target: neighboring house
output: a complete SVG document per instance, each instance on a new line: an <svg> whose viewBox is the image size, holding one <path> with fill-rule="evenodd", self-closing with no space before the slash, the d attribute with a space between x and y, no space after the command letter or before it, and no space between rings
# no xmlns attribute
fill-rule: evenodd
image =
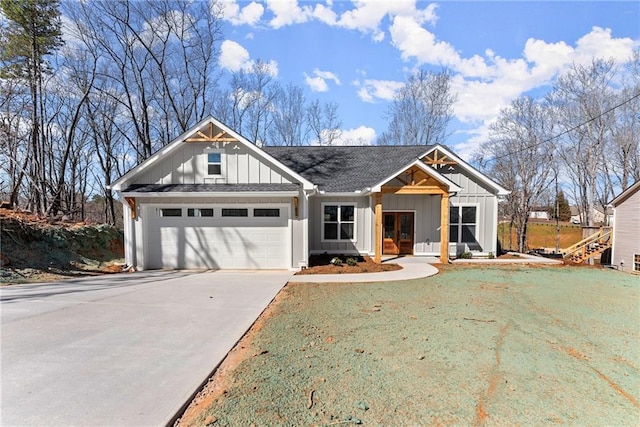
<svg viewBox="0 0 640 427"><path fill-rule="evenodd" d="M601 224L607 226L612 223L613 213L612 209L608 207L604 209L601 207L595 207L593 216L595 224Z"/></svg>
<svg viewBox="0 0 640 427"><path fill-rule="evenodd" d="M594 225L607 225L611 224L612 216L612 212L610 208L606 208L606 211L600 207L594 207L593 210L593 217ZM570 221L574 224L580 224L586 221L586 214L581 213L577 206L571 206L571 217Z"/></svg>
<svg viewBox="0 0 640 427"><path fill-rule="evenodd" d="M536 206L538 207L533 207L530 213L529 214L529 218L532 219L549 220L549 208L547 207L542 207Z"/></svg>
<svg viewBox="0 0 640 427"><path fill-rule="evenodd" d="M437 256L444 262L451 256L469 250L481 256L496 252L498 198L509 192L467 164L444 146L258 147L215 119L208 117L116 181L111 188L117 192L124 206L126 264L137 269L178 268L298 269L307 265L311 253L370 254L378 262L383 254L405 254Z"/></svg>
<svg viewBox="0 0 640 427"><path fill-rule="evenodd" d="M612 265L621 266L626 271L640 272L640 182L639 180L613 200L610 204L613 208L613 235L612 258Z"/></svg>

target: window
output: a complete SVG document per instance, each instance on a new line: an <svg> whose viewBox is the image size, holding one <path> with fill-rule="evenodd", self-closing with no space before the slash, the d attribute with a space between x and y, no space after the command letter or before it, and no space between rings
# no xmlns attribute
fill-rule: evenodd
<svg viewBox="0 0 640 427"><path fill-rule="evenodd" d="M323 205L323 240L354 240L355 236L355 205Z"/></svg>
<svg viewBox="0 0 640 427"><path fill-rule="evenodd" d="M279 217L280 215L280 209L276 208L255 208L253 212L253 216L256 217Z"/></svg>
<svg viewBox="0 0 640 427"><path fill-rule="evenodd" d="M222 211L222 217L248 217L248 209L244 208L223 208Z"/></svg>
<svg viewBox="0 0 640 427"><path fill-rule="evenodd" d="M182 209L180 208L162 208L158 210L159 216L164 217L181 217L182 215Z"/></svg>
<svg viewBox="0 0 640 427"><path fill-rule="evenodd" d="M187 211L187 216L190 217L212 217L214 216L212 208L188 208Z"/></svg>
<svg viewBox="0 0 640 427"><path fill-rule="evenodd" d="M634 260L633 271L639 271L640 273L640 254L634 254Z"/></svg>
<svg viewBox="0 0 640 427"><path fill-rule="evenodd" d="M207 175L222 175L222 154L219 152L208 152L207 155Z"/></svg>
<svg viewBox="0 0 640 427"><path fill-rule="evenodd" d="M473 206L451 206L449 214L450 220L450 232L449 241L453 243L477 243L476 234L477 207Z"/></svg>

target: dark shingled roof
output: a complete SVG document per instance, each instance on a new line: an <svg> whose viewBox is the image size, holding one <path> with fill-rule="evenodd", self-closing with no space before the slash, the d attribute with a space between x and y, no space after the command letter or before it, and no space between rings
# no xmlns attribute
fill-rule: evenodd
<svg viewBox="0 0 640 427"><path fill-rule="evenodd" d="M299 184L133 184L123 191L125 193L129 192L146 193L181 192L268 192L291 191L299 191Z"/></svg>
<svg viewBox="0 0 640 427"><path fill-rule="evenodd" d="M352 192L370 187L380 182L406 165L417 159L432 147L421 145L419 146L342 146L262 147L265 151L291 169L318 186L320 190L328 192Z"/></svg>

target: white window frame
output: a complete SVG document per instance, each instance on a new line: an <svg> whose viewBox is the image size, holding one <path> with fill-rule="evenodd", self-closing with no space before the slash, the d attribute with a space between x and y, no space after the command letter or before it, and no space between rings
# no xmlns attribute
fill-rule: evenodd
<svg viewBox="0 0 640 427"><path fill-rule="evenodd" d="M205 163L205 176L210 177L222 177L226 176L226 168L225 155L224 150L216 149L205 149L205 155L204 159ZM208 158L209 154L214 154L212 153L220 154L220 174L209 174L209 164Z"/></svg>
<svg viewBox="0 0 640 427"><path fill-rule="evenodd" d="M162 206L156 208L156 216L163 218L182 218L185 216L185 212L183 208L180 206ZM168 210L180 210L182 214L178 215L164 215L163 212L165 209Z"/></svg>
<svg viewBox="0 0 640 427"><path fill-rule="evenodd" d="M472 224L475 226L475 233L476 241L479 241L478 231L479 233L480 212L479 203L451 203L449 208L458 208L459 217L462 222L462 215L461 208L468 207L472 207L476 208L475 223ZM462 242L462 225L470 225L473 223L466 223L458 222L456 224L458 228L458 240L455 242L451 241L451 234L449 230L449 244L469 244L474 242ZM449 227L453 225L449 216Z"/></svg>
<svg viewBox="0 0 640 427"><path fill-rule="evenodd" d="M215 209L212 207L189 206L188 206L186 208L187 217L190 218L214 218L215 216ZM209 209L212 211L212 215L202 215L201 212L204 209ZM190 216L189 214L189 210L192 210L190 209L194 210L194 215Z"/></svg>
<svg viewBox="0 0 640 427"><path fill-rule="evenodd" d="M224 206L220 207L220 217L223 218L251 218L252 216L250 215L251 207L247 206L236 206L230 205L232 206ZM239 211L243 210L246 211L246 215L225 215L224 212L226 210L235 211Z"/></svg>
<svg viewBox="0 0 640 427"><path fill-rule="evenodd" d="M358 214L357 207L358 209L357 203L349 202L325 202L321 204L321 242L350 242L357 243L357 218ZM338 206L337 222L338 226L338 239L329 239L325 238L325 221L324 214L325 206ZM341 213L341 206L349 206L353 207L354 211L353 228L353 239L340 239L340 226L342 222L340 219ZM351 221L345 221L345 223L351 223Z"/></svg>

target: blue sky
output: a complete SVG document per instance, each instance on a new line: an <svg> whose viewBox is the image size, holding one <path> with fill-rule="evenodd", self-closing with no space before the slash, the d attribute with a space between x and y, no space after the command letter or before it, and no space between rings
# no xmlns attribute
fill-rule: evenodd
<svg viewBox="0 0 640 427"><path fill-rule="evenodd" d="M393 95L412 71L421 68L437 70L446 65L454 73L452 89L458 94L454 120L449 127L452 134L447 143L467 158L486 137L489 124L511 100L523 94L540 95L549 90L555 78L574 63L588 63L594 58L615 58L622 63L629 58L633 49L640 47L640 2L554 2L434 2L381 0L327 1L266 0L262 1L224 1L224 38L219 66L230 71L247 68L258 59L271 63L273 76L285 85L290 82L306 88L308 97L337 102L343 125L343 143L372 143L386 128L385 112Z"/></svg>

